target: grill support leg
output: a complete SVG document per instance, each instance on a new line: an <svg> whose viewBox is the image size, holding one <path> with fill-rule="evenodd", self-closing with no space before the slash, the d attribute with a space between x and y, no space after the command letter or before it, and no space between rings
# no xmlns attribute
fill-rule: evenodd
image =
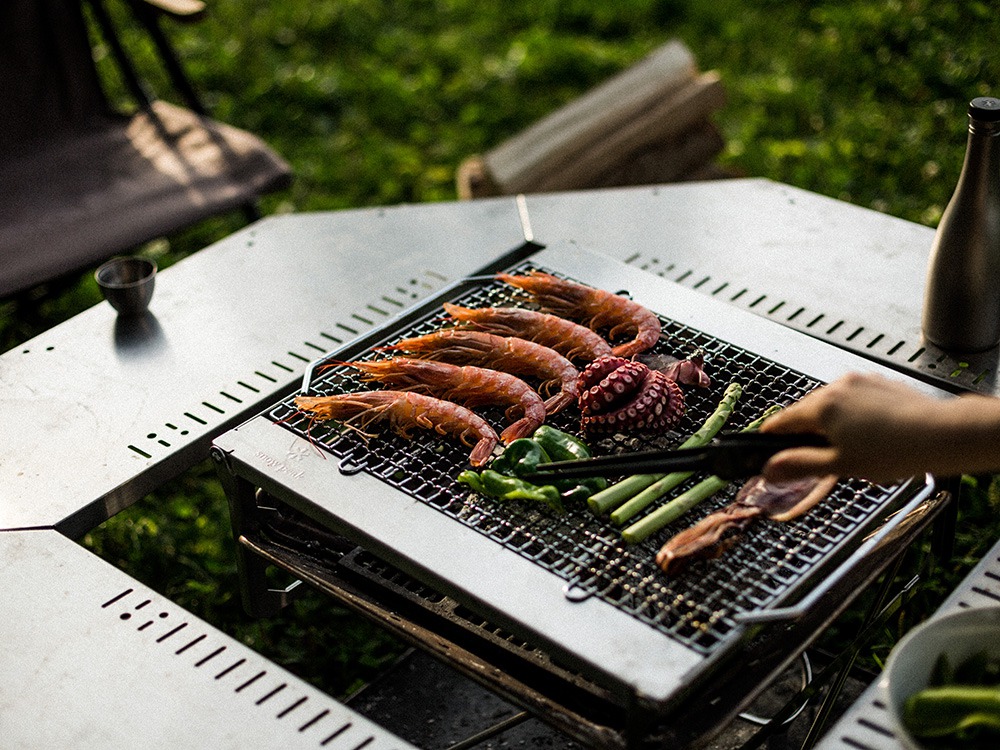
<svg viewBox="0 0 1000 750"><path fill-rule="evenodd" d="M785 732L780 731L786 722L804 700L811 700L827 683L831 686L818 709L806 738L800 746L804 750L812 746L819 738L841 689L860 650L871 638L903 605L914 592L918 577L914 577L889 602L885 602L904 556L900 555L885 573L874 600L866 613L864 623L852 642L821 671L807 688L794 697L778 712L772 717L771 721L744 744L739 750L755 750L773 739L779 744L784 744Z"/></svg>
<svg viewBox="0 0 1000 750"><path fill-rule="evenodd" d="M533 717L528 711L522 711L496 724L461 741L455 743L446 748L446 750L469 750L479 744L523 723Z"/></svg>
<svg viewBox="0 0 1000 750"><path fill-rule="evenodd" d="M931 549L932 559L948 561L954 553L954 541L957 518L959 491L961 483L961 477L939 479L937 483L941 493L949 495L931 529ZM912 591L917 580L913 579L888 604L884 603L889 593L889 589L900 569L905 555L899 555L886 575L877 595L862 624L861 635L872 632L879 627L902 606L903 602ZM818 708L818 712L802 745L803 749L810 748L819 740L830 718L835 702L841 691L863 643L861 636L853 642L857 647L852 646L845 664L835 677L829 690Z"/></svg>
<svg viewBox="0 0 1000 750"><path fill-rule="evenodd" d="M638 697L633 694L628 697L625 715L625 724L623 734L625 748L637 748L648 747L650 733L656 722L655 712Z"/></svg>
<svg viewBox="0 0 1000 750"><path fill-rule="evenodd" d="M873 601L865 615L859 634L847 652L843 665L834 677L819 706L802 745L803 750L810 748L820 739L832 715L836 701L840 695L860 652L862 645L867 641L866 634L871 633L898 610L907 591L911 590L916 579L912 581L886 605L892 586L901 567L905 554L899 555L891 567L886 573Z"/></svg>
<svg viewBox="0 0 1000 750"><path fill-rule="evenodd" d="M249 481L236 475L231 469L224 453L213 446L210 452L228 501L232 533L236 548L236 559L242 602L245 610L251 617L273 617L299 593L301 581L296 581L284 589L272 589L267 580L268 565L263 559L246 548L242 540L248 536L253 537L260 528L257 488Z"/></svg>

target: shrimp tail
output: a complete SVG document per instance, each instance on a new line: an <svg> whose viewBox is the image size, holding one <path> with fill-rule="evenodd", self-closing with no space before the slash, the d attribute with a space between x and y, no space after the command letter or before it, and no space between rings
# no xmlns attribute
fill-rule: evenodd
<svg viewBox="0 0 1000 750"><path fill-rule="evenodd" d="M497 443L496 438L482 437L475 445L470 454L469 461L472 466L477 467L483 466L490 458Z"/></svg>
<svg viewBox="0 0 1000 750"><path fill-rule="evenodd" d="M528 417L524 417L511 423L508 427L501 432L500 439L505 445L517 439L531 437L539 425L537 420Z"/></svg>
<svg viewBox="0 0 1000 750"><path fill-rule="evenodd" d="M577 401L577 397L574 393L563 390L548 398L544 402L547 414L551 415L556 414Z"/></svg>

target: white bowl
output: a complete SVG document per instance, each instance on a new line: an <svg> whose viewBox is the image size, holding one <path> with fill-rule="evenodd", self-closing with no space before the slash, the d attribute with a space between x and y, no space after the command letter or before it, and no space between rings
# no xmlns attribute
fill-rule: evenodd
<svg viewBox="0 0 1000 750"><path fill-rule="evenodd" d="M955 611L929 620L916 627L900 640L890 653L881 681L887 697L888 711L898 738L905 746L914 750L925 750L925 746L908 733L902 722L903 706L909 697L927 686L936 662L944 654L953 668L975 654L985 652L988 658L1000 660L1000 607L986 607Z"/></svg>

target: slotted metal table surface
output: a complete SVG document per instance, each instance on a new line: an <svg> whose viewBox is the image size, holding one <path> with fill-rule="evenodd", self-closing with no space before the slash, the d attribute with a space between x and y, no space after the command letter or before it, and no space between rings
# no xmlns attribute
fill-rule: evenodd
<svg viewBox="0 0 1000 750"><path fill-rule="evenodd" d="M904 746L894 733L887 709L886 689L879 678L858 698L852 706L828 732L817 746L818 750L901 750ZM1000 606L1000 542L997 542L956 589L951 593L934 614L934 618L961 609Z"/></svg>
<svg viewBox="0 0 1000 750"><path fill-rule="evenodd" d="M5 750L45 748L258 748L262 747L397 750L409 745L96 557L54 530L0 533L0 588L3 592L5 614L0 620L2 683L0 687L0 744Z"/></svg>
<svg viewBox="0 0 1000 750"><path fill-rule="evenodd" d="M293 215L266 218L161 272L148 317L131 324L120 322L104 302L0 356L0 415L13 429L0 430L0 541L4 546L4 575L17 581L21 596L9 597L1 632L41 644L35 655L57 649L67 660L76 648L108 675L128 672L108 651L89 645L89 629L38 627L45 617L72 622L90 605L73 594L91 583L88 564L61 564L67 537L78 537L205 456L212 439L297 385L309 360L338 344L348 342L521 243L569 243L598 252L918 376L986 392L995 392L996 351L962 362L921 346L918 327L923 273L934 232L927 228L766 180L752 179ZM88 696L58 690L59 661L40 662L30 684L0 685L3 720L29 738L38 730L25 720L44 706L66 701L57 719L97 738L114 716L72 709L87 704ZM210 698L191 712L209 722L232 723L244 717L234 703ZM167 650L147 644L137 658L154 669L171 669ZM5 649L0 665L5 673L26 668L22 658ZM151 708L175 697L167 686L164 694L136 693ZM23 538L31 539L31 552L17 551Z"/></svg>

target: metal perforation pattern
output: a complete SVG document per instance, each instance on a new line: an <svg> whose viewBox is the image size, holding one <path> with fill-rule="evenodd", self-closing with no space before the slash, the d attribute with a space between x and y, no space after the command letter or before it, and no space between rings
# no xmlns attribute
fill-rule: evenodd
<svg viewBox="0 0 1000 750"><path fill-rule="evenodd" d="M258 747L399 750L410 745L87 551L53 530L0 532L0 588L9 604L0 623L4 675L12 678L0 681L0 743L3 748L107 748Z"/></svg>
<svg viewBox="0 0 1000 750"><path fill-rule="evenodd" d="M890 333L874 329L871 324L863 324L859 318L828 314L816 308L787 303L785 299L711 276L701 275L691 268L660 262L658 258L637 254L626 259L628 263L732 304L861 355L886 364L952 391L968 391L994 395L998 393L998 351L996 347L985 352L973 353L948 352L923 339L919 334L911 332L909 339L900 339Z"/></svg>
<svg viewBox="0 0 1000 750"><path fill-rule="evenodd" d="M582 507L569 508L563 516L525 503L506 503L476 495L454 479L467 466L468 448L428 432L417 432L408 440L383 430L372 440L338 424L313 422L297 411L290 396L269 412L270 419L341 459L342 472L366 471L545 568L567 582L567 596L598 597L704 654L720 646L737 627L734 614L763 608L780 597L851 532L873 515L893 489L858 483L842 483L821 509L792 524L758 523L747 532L747 540L722 561L696 563L687 574L667 580L652 563L657 546L668 536L734 499L735 484L657 537L629 548L621 540L619 530ZM597 453L674 445L696 429L715 407L727 383L739 382L745 390L726 429L740 429L773 405L790 403L821 383L772 361L673 320L663 319L663 334L655 352L684 357L702 349L714 383L709 390L686 388L687 413L678 427L666 435L588 438ZM308 389L313 395L342 393L373 388L349 368L319 368ZM455 303L471 307L521 303L504 283L484 280L456 294ZM433 310L403 330L394 330L361 358L386 356L379 348L403 338L436 331L447 321L439 310ZM578 432L578 412L572 408L548 420L559 429ZM482 412L498 428L505 422L499 410ZM694 477L676 491L682 491L700 478Z"/></svg>
<svg viewBox="0 0 1000 750"><path fill-rule="evenodd" d="M928 256L934 235L934 229L762 178L581 192L562 195L533 195L526 197L536 238L548 245L571 240L614 256L633 266L946 389L954 391L965 390L1000 395L1000 348L974 354L947 353L923 340L920 328L921 306ZM597 214L601 222L590 223Z"/></svg>

